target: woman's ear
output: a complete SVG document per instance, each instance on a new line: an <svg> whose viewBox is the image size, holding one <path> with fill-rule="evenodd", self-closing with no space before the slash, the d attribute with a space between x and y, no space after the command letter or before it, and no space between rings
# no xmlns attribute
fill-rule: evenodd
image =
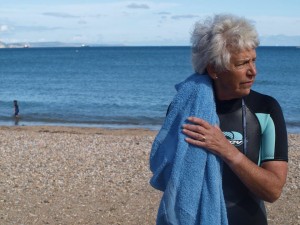
<svg viewBox="0 0 300 225"><path fill-rule="evenodd" d="M218 78L217 73L214 67L210 64L208 64L207 69L206 67L209 76L214 80Z"/></svg>

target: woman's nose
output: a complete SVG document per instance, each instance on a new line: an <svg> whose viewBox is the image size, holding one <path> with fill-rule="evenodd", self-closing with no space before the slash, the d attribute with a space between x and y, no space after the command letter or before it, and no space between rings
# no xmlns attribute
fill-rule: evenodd
<svg viewBox="0 0 300 225"><path fill-rule="evenodd" d="M251 62L247 65L249 65L248 71L248 75L255 76L257 72L256 71L256 67L255 62Z"/></svg>

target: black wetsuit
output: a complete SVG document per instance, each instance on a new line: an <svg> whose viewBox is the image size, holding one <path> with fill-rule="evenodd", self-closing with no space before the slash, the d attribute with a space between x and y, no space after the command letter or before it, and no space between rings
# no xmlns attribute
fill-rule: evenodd
<svg viewBox="0 0 300 225"><path fill-rule="evenodd" d="M242 99L237 99L226 101L217 101L217 110L220 120L220 128L233 145L234 145L252 161L260 166L263 162L270 161L279 160L288 161L287 146L287 135L285 123L281 109L276 100L269 96L258 93L252 90L249 95L243 98L244 106L243 108ZM224 162L223 169L223 187L227 210L229 225L267 225L267 219L263 201L254 196ZM246 140L243 133L246 133ZM243 144L246 141L246 145Z"/></svg>

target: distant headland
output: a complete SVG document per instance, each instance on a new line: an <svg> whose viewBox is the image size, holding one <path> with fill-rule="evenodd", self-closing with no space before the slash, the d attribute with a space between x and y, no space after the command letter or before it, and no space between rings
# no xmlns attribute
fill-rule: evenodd
<svg viewBox="0 0 300 225"><path fill-rule="evenodd" d="M73 43L55 42L27 42L9 43L5 43L0 41L0 48L38 48L57 47L92 47L111 46L123 46L121 45L109 45L93 44L77 43Z"/></svg>

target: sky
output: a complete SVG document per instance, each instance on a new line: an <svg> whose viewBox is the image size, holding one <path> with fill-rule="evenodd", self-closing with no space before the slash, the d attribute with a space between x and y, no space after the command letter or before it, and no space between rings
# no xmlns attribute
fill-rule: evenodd
<svg viewBox="0 0 300 225"><path fill-rule="evenodd" d="M300 46L300 0L253 0L249 1L235 0L192 0L151 0L147 1L141 0L48 0L0 0L0 41L5 43L26 42L51 42L56 41L68 43L107 45L146 46L165 46L190 45L190 35L195 22L218 13L229 13L245 17L253 22L260 36L261 45L285 45Z"/></svg>

